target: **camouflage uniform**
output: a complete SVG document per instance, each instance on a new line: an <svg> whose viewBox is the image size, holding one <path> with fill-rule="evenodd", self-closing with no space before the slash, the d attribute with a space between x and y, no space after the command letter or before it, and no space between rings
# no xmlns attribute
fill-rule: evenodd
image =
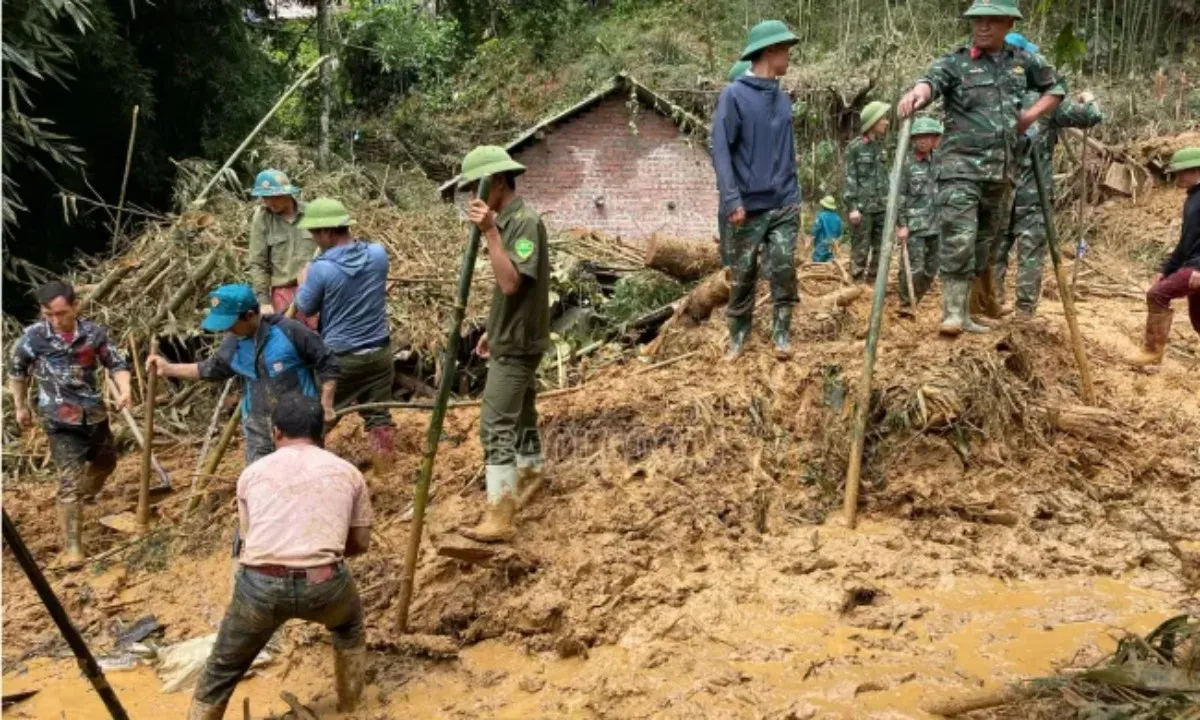
<svg viewBox="0 0 1200 720"><path fill-rule="evenodd" d="M857 210L863 217L857 226L851 225L851 272L855 280L871 279L876 274L885 220L886 203L889 187L886 155L881 138L873 139L861 134L850 142L845 153L845 176L843 196L847 213Z"/></svg>
<svg viewBox="0 0 1200 720"><path fill-rule="evenodd" d="M935 205L935 167L932 155L922 158L914 151L905 166L900 186L899 224L909 230L907 245L914 292L918 302L928 292L937 274L938 266L938 229ZM899 285L901 299L907 305L912 303L908 295L907 282L902 277Z"/></svg>
<svg viewBox="0 0 1200 720"><path fill-rule="evenodd" d="M732 270L732 290L727 312L729 318L748 318L752 315L760 254L764 255L764 268L769 279L773 303L777 314L786 315L786 322L790 322L792 307L799 301L794 261L799 225L798 209L793 206L747 214L746 220L742 226L734 229L730 241L729 263Z"/></svg>
<svg viewBox="0 0 1200 720"><path fill-rule="evenodd" d="M1069 127L1086 128L1102 122L1103 116L1095 103L1080 104L1064 100L1054 112L1038 121L1033 141L1023 138L1019 147L1020 176L1015 194L1008 230L1001 237L993 257L994 264L993 271L998 299L1002 301L1004 294L1003 286L1011 250L1015 243L1017 250L1016 286L1016 305L1021 311L1031 313L1035 310L1041 295L1041 287L1046 248L1045 227L1033 166L1031 151L1039 152L1048 176L1043 178L1047 192L1053 194L1053 177L1049 170L1052 157L1062 128ZM1037 100L1037 96L1030 95L1025 98L1027 107Z"/></svg>

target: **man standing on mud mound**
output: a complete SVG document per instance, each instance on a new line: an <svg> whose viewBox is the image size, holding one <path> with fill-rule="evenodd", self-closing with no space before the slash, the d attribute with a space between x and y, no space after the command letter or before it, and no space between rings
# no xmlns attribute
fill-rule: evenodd
<svg viewBox="0 0 1200 720"><path fill-rule="evenodd" d="M874 101L866 105L861 113L860 135L851 140L846 149L843 197L851 226L851 275L856 282L872 283L877 272L889 186L886 152L884 148L884 140L889 122L886 116L891 108L886 102Z"/></svg>
<svg viewBox="0 0 1200 720"><path fill-rule="evenodd" d="M1147 294L1148 313L1142 350L1127 361L1136 367L1161 364L1169 337L1173 316L1170 304L1173 299L1187 298L1189 317L1194 330L1200 334L1200 147L1188 147L1175 152L1166 171L1169 176L1173 174L1176 187L1186 191L1180 240L1171 255L1165 260L1159 273L1154 278Z"/></svg>
<svg viewBox="0 0 1200 720"><path fill-rule="evenodd" d="M339 376L338 360L319 336L302 323L279 314L261 315L254 291L248 285L223 285L210 294L211 308L200 326L206 332L227 332L215 355L198 363L172 363L153 353L147 359L147 366L154 366L162 377L221 381L237 376L243 378L244 386L241 404L246 462L252 463L274 451L270 421L271 415L279 398L288 393L301 393L313 397L318 395L317 380L321 383L319 393L326 417L332 420L334 409L334 396Z"/></svg>
<svg viewBox="0 0 1200 720"><path fill-rule="evenodd" d="M279 170L267 169L259 173L249 194L262 199L262 205L255 210L251 223L249 240L248 267L251 283L259 302L261 315L285 312L292 303L298 287L298 277L301 270L313 257L317 246L310 233L297 225L306 207L298 199L300 189L290 183L288 176ZM317 318L297 314L296 319L317 330Z"/></svg>
<svg viewBox="0 0 1200 720"><path fill-rule="evenodd" d="M240 532L246 541L231 600L193 697L187 720L220 720L236 685L276 630L287 621L298 618L325 626L333 635L335 685L339 712L353 712L362 696L366 658L363 611L358 591L344 559L369 551L372 511L365 479L354 466L323 449L324 411L314 399L293 393L280 399L271 417L273 438L278 450L245 468L238 479L236 490Z"/></svg>
<svg viewBox="0 0 1200 720"><path fill-rule="evenodd" d="M799 299L794 262L799 223L798 207L800 200L795 161L791 100L777 80L788 71L790 47L799 41L782 21L765 21L752 28L741 59L751 61L751 73L737 77L721 94L714 119L712 156L720 193L720 210L732 228L729 259L733 286L727 310L731 344L725 359L734 361L741 355L750 332L760 257L769 276L773 302L773 339L777 358L790 358L790 331L793 307Z"/></svg>
<svg viewBox="0 0 1200 720"><path fill-rule="evenodd" d="M467 217L480 231L496 281L486 331L477 344L476 353L489 361L480 419L481 441L485 457L487 506L483 521L477 527L460 531L465 536L479 542L507 542L513 538L518 497L533 495L543 482L543 460L536 405L537 369L549 345L549 263L547 231L537 211L516 194L516 178L526 170L498 146L480 146L472 150L463 160L459 189L472 193ZM480 180L491 178L486 199L474 198Z"/></svg>
<svg viewBox="0 0 1200 720"><path fill-rule="evenodd" d="M118 405L125 408L131 405L130 371L125 360L109 342L105 327L78 317L80 307L72 285L56 281L39 286L35 292L44 320L26 328L14 350L9 370L9 381L16 421L23 429L33 426L33 416L26 399L31 371L38 382L38 407L59 478L57 497L59 516L64 538L62 561L71 566L85 560L81 540L82 502L92 501L118 463L115 442L110 429L98 371L102 366L110 372L119 390Z"/></svg>
<svg viewBox="0 0 1200 720"><path fill-rule="evenodd" d="M322 253L301 274L300 287L295 300L298 311L308 314L320 314L320 330L323 340L337 355L341 373L334 405L339 409L356 404L392 401L394 370L386 303L386 290L389 261L386 249L381 244L355 239L350 230L354 223L341 202L328 198L318 198L308 205L299 227L310 231ZM382 475L390 469L395 453L395 426L387 409L374 409L359 412L369 436L368 442L376 472Z"/></svg>
<svg viewBox="0 0 1200 720"><path fill-rule="evenodd" d="M1034 124L1020 142L1018 151L1020 172L1009 221L993 255L995 290L1003 313L1006 307L1004 284L1010 254L1014 244L1017 249L1016 284L1016 307L1018 318L1025 319L1032 317L1040 300L1046 248L1045 225L1034 173L1032 152L1039 153L1045 173L1044 186L1053 198L1054 185L1051 162L1062 128L1088 128L1103 122L1103 116L1090 93L1083 93L1077 102L1066 99L1053 111ZM1006 36L1006 42L1032 53L1037 53L1040 49L1017 32ZM1023 108L1031 107L1038 97L1037 93L1026 93Z"/></svg>
<svg viewBox="0 0 1200 720"><path fill-rule="evenodd" d="M1006 43L1004 37L1022 16L1014 0L976 0L965 14L972 24L972 42L935 61L913 89L902 98L897 109L904 118L933 99L942 98L946 116L946 130L939 153L937 176L937 207L940 236L940 269L943 291L943 318L939 332L953 337L966 332L987 332L987 328L973 321L967 309L972 279L976 279L976 291L971 293L986 315L1000 316L991 279L991 252L999 238L1017 170L1016 150L1018 139L1033 123L1056 108L1066 91L1054 68L1041 57ZM1039 94L1037 102L1022 112L1022 97L1031 90Z"/></svg>
<svg viewBox="0 0 1200 720"><path fill-rule="evenodd" d="M896 235L898 242L908 250L909 264L915 298L909 298L907 278L900 277L899 292L902 303L901 315L913 318L915 307L929 290L937 274L938 260L938 232L935 208L934 154L944 131L942 123L931 117L920 117L915 120L910 131L913 143L912 154L905 166L900 185L900 203Z"/></svg>

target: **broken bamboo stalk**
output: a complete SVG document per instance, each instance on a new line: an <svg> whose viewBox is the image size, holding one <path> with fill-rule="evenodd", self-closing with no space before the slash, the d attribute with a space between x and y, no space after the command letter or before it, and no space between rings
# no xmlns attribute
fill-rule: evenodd
<svg viewBox="0 0 1200 720"><path fill-rule="evenodd" d="M126 190L131 164L137 129L139 112L139 105L134 105L132 112L132 118L131 129L128 143L123 175L120 187L119 196L113 230L112 243L116 242L120 233Z"/></svg>
<svg viewBox="0 0 1200 720"><path fill-rule="evenodd" d="M201 475L194 479L184 517L185 521L198 505L202 496L203 491L212 475L214 475L241 419L241 405L239 404L226 423L219 439L211 454L206 461Z"/></svg>
<svg viewBox="0 0 1200 720"><path fill-rule="evenodd" d="M134 265L120 265L107 275L81 300L80 307L81 312L107 297L110 293L133 269Z"/></svg>
<svg viewBox="0 0 1200 720"><path fill-rule="evenodd" d="M188 279L171 297L167 303L159 308L150 324L155 326L162 322L168 315L176 313L183 305L197 290L212 272L221 257L221 247L215 247L203 260L198 268Z"/></svg>
<svg viewBox="0 0 1200 720"><path fill-rule="evenodd" d="M1004 688L981 691L961 697L935 702L925 706L924 710L930 714L948 718L952 718L975 711L1003 706L1026 697L1028 693L1019 687L1004 687Z"/></svg>
<svg viewBox="0 0 1200 720"><path fill-rule="evenodd" d="M154 414L156 397L157 374L157 365L151 363L147 368L147 391L145 395L145 423L142 462L139 489L137 512L137 521L139 532L143 533L147 530L149 523L149 492L153 461Z"/></svg>

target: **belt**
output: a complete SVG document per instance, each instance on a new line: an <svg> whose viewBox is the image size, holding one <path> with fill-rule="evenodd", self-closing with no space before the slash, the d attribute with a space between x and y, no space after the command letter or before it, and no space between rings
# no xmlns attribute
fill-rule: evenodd
<svg viewBox="0 0 1200 720"><path fill-rule="evenodd" d="M285 578L305 578L309 584L318 584L330 580L343 563L339 561L329 564L307 568L296 568L277 565L251 566L242 566L247 570L270 577Z"/></svg>

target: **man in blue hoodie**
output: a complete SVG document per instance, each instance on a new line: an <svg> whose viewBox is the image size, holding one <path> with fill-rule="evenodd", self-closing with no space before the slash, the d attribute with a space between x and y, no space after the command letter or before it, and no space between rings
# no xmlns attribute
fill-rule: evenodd
<svg viewBox="0 0 1200 720"><path fill-rule="evenodd" d="M799 187L797 182L790 96L781 89L778 79L788 71L790 47L799 41L782 21L764 21L752 29L741 59L751 61L751 73L738 77L721 93L714 121L712 157L720 191L720 210L732 228L729 259L734 283L727 311L730 335L729 361L740 357L750 330L760 253L766 255L764 262L770 281L773 303L773 338L777 358L784 359L790 356L790 330L792 310L798 299L794 260L798 230Z"/></svg>
<svg viewBox="0 0 1200 720"><path fill-rule="evenodd" d="M308 205L299 226L310 231L322 252L303 272L295 302L298 312L308 315L320 314L319 325L322 339L337 355L341 372L334 405L339 408L364 403L385 402L392 399L394 371L386 306L386 288L389 259L382 245L355 239L349 229L354 223L341 202L330 198L318 198ZM394 454L394 425L386 408L359 412L369 435L368 442L377 473L388 470Z"/></svg>

